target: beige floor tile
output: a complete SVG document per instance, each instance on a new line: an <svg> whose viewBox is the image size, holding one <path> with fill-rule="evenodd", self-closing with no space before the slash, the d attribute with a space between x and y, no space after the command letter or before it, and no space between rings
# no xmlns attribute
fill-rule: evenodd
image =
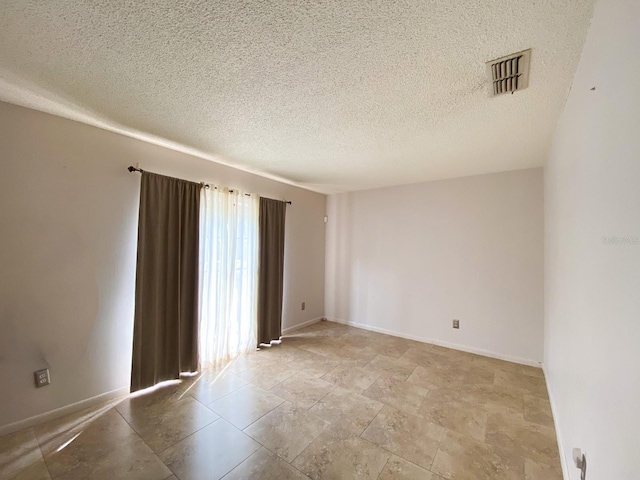
<svg viewBox="0 0 640 480"><path fill-rule="evenodd" d="M355 327L350 327L347 331L345 335L350 336L359 336L367 338L375 338L380 336L382 334L368 330ZM328 322L329 325L331 325L331 322Z"/></svg>
<svg viewBox="0 0 640 480"><path fill-rule="evenodd" d="M352 479L373 480L377 478L390 456L388 452L350 432L349 430L338 425L331 425L315 440L293 461L292 465L313 480L324 479Z"/></svg>
<svg viewBox="0 0 640 480"><path fill-rule="evenodd" d="M299 331L295 331L294 333L287 334L282 336L281 339L282 343L286 345L291 347L301 349L302 345L307 345L312 343L314 338L312 333L299 333Z"/></svg>
<svg viewBox="0 0 640 480"><path fill-rule="evenodd" d="M394 359L400 359L410 348L409 343L392 341L383 342L374 340L363 350L374 355L382 355Z"/></svg>
<svg viewBox="0 0 640 480"><path fill-rule="evenodd" d="M429 390L426 398L433 402L440 401L450 401L457 400L460 394L460 388L449 388L446 387L442 388L433 389Z"/></svg>
<svg viewBox="0 0 640 480"><path fill-rule="evenodd" d="M546 386L544 378L542 377L533 376L518 372L504 371L497 368L495 378L495 384L520 390L527 394L542 398L548 398Z"/></svg>
<svg viewBox="0 0 640 480"><path fill-rule="evenodd" d="M270 480L309 480L307 477L264 447L263 447L256 452L235 468L228 474L224 478L224 480L247 480L251 479Z"/></svg>
<svg viewBox="0 0 640 480"><path fill-rule="evenodd" d="M165 480L172 472L167 467L141 439L124 446L92 461L81 464L74 469L63 473L55 478L62 480L83 480L87 479L98 480L126 479L137 480Z"/></svg>
<svg viewBox="0 0 640 480"><path fill-rule="evenodd" d="M188 392L188 394L196 399L200 402L205 405L209 404L218 399L247 385L247 381L232 373L227 371L221 372L213 372L205 374L196 382Z"/></svg>
<svg viewBox="0 0 640 480"><path fill-rule="evenodd" d="M297 333L306 334L312 334L320 337L324 336L334 338L340 337L350 332L359 330L353 327L333 322L318 322L295 332Z"/></svg>
<svg viewBox="0 0 640 480"><path fill-rule="evenodd" d="M367 349L369 348L361 349L355 348L351 346L347 345L335 350L330 357L338 361L345 366L352 366L363 367L369 364L369 362L377 356L377 353Z"/></svg>
<svg viewBox="0 0 640 480"><path fill-rule="evenodd" d="M22 472L43 461L43 459L37 439L33 429L29 428L6 436L0 437L0 478L12 478Z"/></svg>
<svg viewBox="0 0 640 480"><path fill-rule="evenodd" d="M40 459L23 470L21 470L16 476L5 477L0 474L0 478L8 478L12 480L50 480L51 478L48 469L44 460Z"/></svg>
<svg viewBox="0 0 640 480"><path fill-rule="evenodd" d="M429 471L422 468L395 455L392 455L377 480L442 480L442 477L434 474Z"/></svg>
<svg viewBox="0 0 640 480"><path fill-rule="evenodd" d="M286 364L279 364L275 365L261 365L250 368L242 372L237 374L239 377L252 384L267 390L292 376L298 372L298 370Z"/></svg>
<svg viewBox="0 0 640 480"><path fill-rule="evenodd" d="M323 358L323 355L318 355L302 348L292 347L289 350L289 352L294 351L296 355L287 354L286 356L282 355L279 361L281 365L289 364L287 365L294 365L309 360L318 359L318 357ZM309 339L310 342L313 342L313 339Z"/></svg>
<svg viewBox="0 0 640 480"><path fill-rule="evenodd" d="M267 414L245 429L244 432L259 442L284 460L290 462L298 455L328 426L329 422L303 408L298 407L288 402L286 402Z"/></svg>
<svg viewBox="0 0 640 480"><path fill-rule="evenodd" d="M471 367L473 363L473 360L478 356L469 353L434 345L430 352L433 356L435 365L441 366L446 365L462 369L467 369Z"/></svg>
<svg viewBox="0 0 640 480"><path fill-rule="evenodd" d="M358 332L349 332L342 337L344 342L352 347L361 349L366 347L370 345L373 341L371 336L362 335Z"/></svg>
<svg viewBox="0 0 640 480"><path fill-rule="evenodd" d="M558 448L554 428L526 421L521 413L510 412L490 414L488 418L485 438L485 442L539 462L555 465L559 462Z"/></svg>
<svg viewBox="0 0 640 480"><path fill-rule="evenodd" d="M405 338L392 337L390 338L395 338L401 341L403 345L405 345L409 347L410 348L416 348L425 350L429 350L433 348L433 344L431 344L415 340L413 340Z"/></svg>
<svg viewBox="0 0 640 480"><path fill-rule="evenodd" d="M260 444L223 419L218 420L160 453L160 457L171 470L181 479L198 480L215 480L221 478L250 456L260 448Z"/></svg>
<svg viewBox="0 0 640 480"><path fill-rule="evenodd" d="M273 387L270 391L282 398L302 408L310 408L328 393L336 387L334 385L303 371L296 374L290 377L281 383Z"/></svg>
<svg viewBox="0 0 640 480"><path fill-rule="evenodd" d="M457 350L454 348L443 347L439 345L435 345L431 348L431 352L432 352L438 355L441 355L450 359L454 359L459 362L470 363L479 356L474 353L464 352L461 350Z"/></svg>
<svg viewBox="0 0 640 480"><path fill-rule="evenodd" d="M256 386L248 385L216 401L209 405L212 410L234 425L238 428L243 429L261 417L281 404L284 400L274 394Z"/></svg>
<svg viewBox="0 0 640 480"><path fill-rule="evenodd" d="M86 431L89 426L107 414L109 414L111 419L117 418L117 413L113 411L113 404L109 403L92 407L48 421L34 427L33 430L38 440L42 453L45 455L58 448L63 444L74 438L80 433ZM110 416L115 413L116 416Z"/></svg>
<svg viewBox="0 0 640 480"><path fill-rule="evenodd" d="M479 356L475 354L437 345L433 345L430 352L450 358L455 358L461 361L470 362Z"/></svg>
<svg viewBox="0 0 640 480"><path fill-rule="evenodd" d="M515 363L484 356L475 356L472 361L472 366L483 366L488 368L499 369L506 371L520 372L522 365Z"/></svg>
<svg viewBox="0 0 640 480"><path fill-rule="evenodd" d="M54 442L54 437L48 437L44 433L41 438L49 438L49 447L44 457L51 476L56 477L61 474L82 467L87 467L104 458L113 452L129 445L137 444L141 442L140 438L132 428L115 409L112 409L84 424L82 429L70 437L66 434L61 434L59 442ZM47 427L43 426L43 430Z"/></svg>
<svg viewBox="0 0 640 480"><path fill-rule="evenodd" d="M309 352L307 352L308 356L298 361L288 364L298 372L303 372L308 375L316 377L320 377L327 373L331 370L340 365L339 361L335 359Z"/></svg>
<svg viewBox="0 0 640 480"><path fill-rule="evenodd" d="M525 480L563 480L562 470L559 462L554 465L550 465L539 463L527 458L525 461Z"/></svg>
<svg viewBox="0 0 640 480"><path fill-rule="evenodd" d="M299 348L318 355L331 357L346 344L344 341L338 338L328 337L316 337L311 339L307 339L298 345Z"/></svg>
<svg viewBox="0 0 640 480"><path fill-rule="evenodd" d="M544 378L544 373L542 369L543 368L537 367L524 365L520 365L518 371L527 375L543 378Z"/></svg>
<svg viewBox="0 0 640 480"><path fill-rule="evenodd" d="M171 384L154 390L138 392L124 399L115 406L116 410L129 422L133 422L138 417L142 415L147 416L159 415L168 410L176 403L189 396L182 384ZM193 382L197 381L193 378Z"/></svg>
<svg viewBox="0 0 640 480"><path fill-rule="evenodd" d="M341 337L349 333L353 329L350 327L341 323L331 322L316 322L314 324L298 329L287 335L287 337L291 336L309 338L313 339L330 337L335 338Z"/></svg>
<svg viewBox="0 0 640 480"><path fill-rule="evenodd" d="M524 476L524 459L512 453L462 435L447 431L442 440L432 466L431 471L447 479L464 480L490 479L495 480L522 480Z"/></svg>
<svg viewBox="0 0 640 480"><path fill-rule="evenodd" d="M343 388L338 387L323 398L316 404L309 411L334 424L339 424L347 428L353 433L360 435L382 408L384 404Z"/></svg>
<svg viewBox="0 0 640 480"><path fill-rule="evenodd" d="M447 387L448 388L454 388L462 386L465 383L466 375L465 371L459 368L445 364L439 365L431 365L428 367L418 366L409 378L408 376L407 382L413 383L429 390Z"/></svg>
<svg viewBox="0 0 640 480"><path fill-rule="evenodd" d="M398 359L399 361L420 366L428 366L442 361L442 357L439 357L438 355L431 352L433 345L429 345L425 344L425 347L411 347Z"/></svg>
<svg viewBox="0 0 640 480"><path fill-rule="evenodd" d="M344 345L341 343L337 343L334 341L326 341L324 342L311 342L308 344L303 344L298 348L304 349L311 353L329 358L334 358L337 350L338 350Z"/></svg>
<svg viewBox="0 0 640 480"><path fill-rule="evenodd" d="M454 400L434 400L427 397L422 403L417 413L419 416L431 422L461 434L469 436L481 441L484 441L488 414L488 413L483 407L465 402Z"/></svg>
<svg viewBox="0 0 640 480"><path fill-rule="evenodd" d="M417 415L421 405L427 394L428 390L417 385L389 377L386 377L377 379L362 395L411 414Z"/></svg>
<svg viewBox="0 0 640 480"><path fill-rule="evenodd" d="M480 405L491 411L502 411L506 409L512 409L523 413L524 398L522 392L512 388L496 385L474 384L468 384L461 387L458 399L468 403Z"/></svg>
<svg viewBox="0 0 640 480"><path fill-rule="evenodd" d="M417 365L402 361L383 355L377 355L367 366L367 368L377 373L382 377L391 377L400 380L406 380L414 371Z"/></svg>
<svg viewBox="0 0 640 480"><path fill-rule="evenodd" d="M444 430L441 426L436 425L422 418L405 413L387 406L385 406L378 414L362 434L361 437L424 468L429 469L437 450L439 442Z"/></svg>
<svg viewBox="0 0 640 480"><path fill-rule="evenodd" d="M477 366L471 365L465 368L465 373L464 384L487 384L491 385L495 383L495 369L482 366Z"/></svg>
<svg viewBox="0 0 640 480"><path fill-rule="evenodd" d="M528 421L542 425L553 427L554 425L551 407L549 400L547 399L536 397L529 395L524 395L524 418Z"/></svg>
<svg viewBox="0 0 640 480"><path fill-rule="evenodd" d="M154 409L131 409L129 423L149 446L156 452L163 450L219 418L220 416L191 397L187 395L183 399L173 403L167 408L159 412Z"/></svg>
<svg viewBox="0 0 640 480"><path fill-rule="evenodd" d="M239 355L224 366L226 370L231 373L238 374L243 372L251 368L272 365L276 365L280 362L274 357L270 357L267 355L263 355L263 351L257 351L255 352L251 352Z"/></svg>
<svg viewBox="0 0 640 480"><path fill-rule="evenodd" d="M359 367L345 366L341 365L336 367L320 378L325 381L338 386L361 393L368 388L380 376L376 373Z"/></svg>
<svg viewBox="0 0 640 480"><path fill-rule="evenodd" d="M255 354L260 356L266 360L281 365L299 361L308 357L310 354L309 352L290 345L286 342L282 342L279 344L275 344L270 347L261 347L260 351L256 352Z"/></svg>

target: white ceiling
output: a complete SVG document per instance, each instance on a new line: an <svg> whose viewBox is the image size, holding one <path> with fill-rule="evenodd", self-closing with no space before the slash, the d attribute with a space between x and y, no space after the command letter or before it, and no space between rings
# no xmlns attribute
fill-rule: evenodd
<svg viewBox="0 0 640 480"><path fill-rule="evenodd" d="M3 0L0 9L0 99L134 136L322 192L337 192L539 166L544 163L553 131L571 85L591 15L593 0L410 0L362 1L153 0L60 0L55 2ZM487 96L485 61L532 47L530 88L514 94L491 98Z"/></svg>

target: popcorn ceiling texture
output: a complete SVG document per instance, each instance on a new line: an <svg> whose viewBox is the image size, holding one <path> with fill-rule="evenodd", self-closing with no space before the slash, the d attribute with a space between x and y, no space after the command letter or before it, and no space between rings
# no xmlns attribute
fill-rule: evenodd
<svg viewBox="0 0 640 480"><path fill-rule="evenodd" d="M127 0L59 0L55 2L4 0L0 9L0 99L141 138L323 192L337 192L539 166L544 163L553 132L573 78L593 8L593 0L320 1L316 2L237 0ZM485 61L532 47L530 88L512 95L488 98Z"/></svg>

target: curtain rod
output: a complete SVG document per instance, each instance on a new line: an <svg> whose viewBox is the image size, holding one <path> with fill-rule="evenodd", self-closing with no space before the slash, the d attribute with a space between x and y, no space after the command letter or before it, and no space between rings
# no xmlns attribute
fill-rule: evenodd
<svg viewBox="0 0 640 480"><path fill-rule="evenodd" d="M138 167L130 166L127 168L130 173L137 172L141 173L146 171ZM201 185L205 188L210 188L210 185L204 182L200 182ZM290 205L293 203L290 201L283 200L286 204ZM228 192L232 193L235 191L231 188ZM250 194L245 193L246 196L250 196ZM214 186L215 190L216 189L218 188ZM147 173L151 173L153 172L149 172Z"/></svg>

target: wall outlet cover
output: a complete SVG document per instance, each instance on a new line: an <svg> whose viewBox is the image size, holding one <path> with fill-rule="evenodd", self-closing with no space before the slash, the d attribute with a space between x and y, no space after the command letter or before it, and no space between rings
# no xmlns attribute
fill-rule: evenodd
<svg viewBox="0 0 640 480"><path fill-rule="evenodd" d="M34 376L36 387L40 388L41 387L48 385L51 383L49 370L48 368L46 369L39 370L34 372Z"/></svg>
<svg viewBox="0 0 640 480"><path fill-rule="evenodd" d="M458 329L460 328L459 324L459 320L455 319L453 321L453 327L454 329Z"/></svg>

